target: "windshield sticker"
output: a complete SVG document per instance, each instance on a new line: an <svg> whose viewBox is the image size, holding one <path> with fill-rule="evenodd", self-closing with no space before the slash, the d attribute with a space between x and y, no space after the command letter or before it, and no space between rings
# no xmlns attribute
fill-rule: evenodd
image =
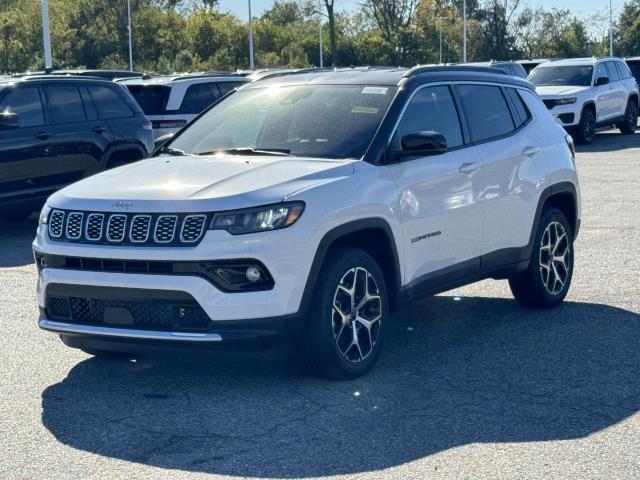
<svg viewBox="0 0 640 480"><path fill-rule="evenodd" d="M364 94L371 94L386 95L388 88L384 87L364 87L361 93Z"/></svg>
<svg viewBox="0 0 640 480"><path fill-rule="evenodd" d="M360 106L354 106L351 111L351 113L356 113L373 114L377 114L379 110L379 109L374 107Z"/></svg>

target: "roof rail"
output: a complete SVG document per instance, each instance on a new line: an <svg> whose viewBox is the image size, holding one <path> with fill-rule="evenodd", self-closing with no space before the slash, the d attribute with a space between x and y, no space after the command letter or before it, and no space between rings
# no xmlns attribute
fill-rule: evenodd
<svg viewBox="0 0 640 480"><path fill-rule="evenodd" d="M62 81L70 79L71 80L98 80L108 82L111 80L96 76L78 75L68 74L64 75L36 74L34 75L27 75L20 77L15 77L24 81L37 80L41 80Z"/></svg>
<svg viewBox="0 0 640 480"><path fill-rule="evenodd" d="M174 77L171 81L178 81L188 79L200 78L213 77L213 76L220 77L244 77L244 75L238 73L232 72L218 72L212 71L210 72L205 72L193 73L182 75L169 75L170 77Z"/></svg>
<svg viewBox="0 0 640 480"><path fill-rule="evenodd" d="M470 72L494 74L502 75L506 75L505 72L493 67L484 67L460 64L459 65L439 66L417 66L412 68L404 74L404 77L409 77L424 73L447 72L455 71L460 72Z"/></svg>

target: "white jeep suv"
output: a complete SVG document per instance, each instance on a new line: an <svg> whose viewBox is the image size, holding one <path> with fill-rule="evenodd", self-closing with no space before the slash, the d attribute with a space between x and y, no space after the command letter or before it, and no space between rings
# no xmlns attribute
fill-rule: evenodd
<svg viewBox="0 0 640 480"><path fill-rule="evenodd" d="M553 119L528 82L481 67L420 67L409 70L360 68L289 75L248 84L204 113L152 158L87 178L51 196L42 212L33 248L39 272L37 291L41 328L60 334L65 344L98 355L131 352L144 346L270 344L277 339L295 338L313 371L330 378L353 378L369 370L378 358L389 317L402 303L486 278L508 279L515 298L524 306L548 308L559 304L568 292L573 270L573 242L580 226L580 200L572 140Z"/></svg>
<svg viewBox="0 0 640 480"><path fill-rule="evenodd" d="M618 57L552 60L538 66L530 74L528 78L536 87L537 92L558 123L567 129L578 143L590 143L597 127L604 126L617 126L623 134L633 134L637 128L638 110L638 87L634 78L626 63Z"/></svg>

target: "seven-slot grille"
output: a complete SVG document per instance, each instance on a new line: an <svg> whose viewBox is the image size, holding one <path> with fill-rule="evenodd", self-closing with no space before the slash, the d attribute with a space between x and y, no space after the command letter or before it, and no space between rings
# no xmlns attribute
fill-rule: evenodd
<svg viewBox="0 0 640 480"><path fill-rule="evenodd" d="M49 216L48 225L49 236L52 240L59 241L83 243L152 246L191 246L198 243L202 238L207 225L208 215L204 214L157 214L86 212L57 210L53 210Z"/></svg>

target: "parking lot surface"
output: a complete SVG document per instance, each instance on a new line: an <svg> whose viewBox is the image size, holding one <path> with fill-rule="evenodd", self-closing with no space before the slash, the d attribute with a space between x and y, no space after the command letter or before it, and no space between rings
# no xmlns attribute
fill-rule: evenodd
<svg viewBox="0 0 640 480"><path fill-rule="evenodd" d="M30 248L36 220L20 225L0 224L0 478L196 478L202 476L284 478L343 476L355 478L490 478L640 478L640 419L640 133L628 138L611 131L597 134L593 145L579 148L577 161L582 188L583 210L582 227L577 242L573 285L565 304L551 311L530 311L516 305L505 281L486 281L422 301L389 321L382 359L370 374L351 382L329 382L306 376L294 352L223 353L143 356L132 361L99 360L64 346L57 337L37 329L36 274Z"/></svg>

